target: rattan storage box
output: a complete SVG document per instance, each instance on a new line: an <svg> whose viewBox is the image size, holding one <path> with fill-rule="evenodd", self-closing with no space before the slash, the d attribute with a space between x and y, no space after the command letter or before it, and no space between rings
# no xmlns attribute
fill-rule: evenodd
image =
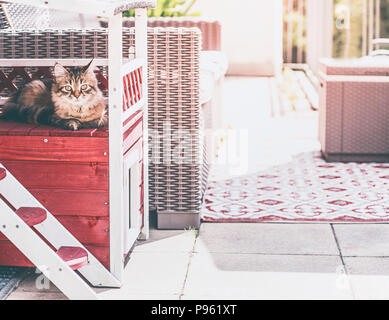
<svg viewBox="0 0 389 320"><path fill-rule="evenodd" d="M320 82L319 134L323 156L329 161L356 162L389 162L389 57L367 57L362 59L348 60L321 59L319 74Z"/></svg>

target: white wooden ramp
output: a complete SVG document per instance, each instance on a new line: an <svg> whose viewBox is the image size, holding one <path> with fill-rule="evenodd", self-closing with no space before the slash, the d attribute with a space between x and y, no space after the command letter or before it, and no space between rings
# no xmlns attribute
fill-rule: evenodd
<svg viewBox="0 0 389 320"><path fill-rule="evenodd" d="M95 291L77 274L76 269L92 286L101 287L120 287L120 283L77 239L20 184L5 167L0 164L0 193L6 201L0 198L0 231L51 281L70 299L83 299L87 300L98 299Z"/></svg>

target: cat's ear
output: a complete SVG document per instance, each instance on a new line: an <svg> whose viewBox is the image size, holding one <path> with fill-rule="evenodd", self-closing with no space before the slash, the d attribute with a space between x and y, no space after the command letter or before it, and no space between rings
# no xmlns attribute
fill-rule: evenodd
<svg viewBox="0 0 389 320"><path fill-rule="evenodd" d="M95 68L94 58L92 58L92 59L87 65L83 67L83 72L86 73L93 72Z"/></svg>
<svg viewBox="0 0 389 320"><path fill-rule="evenodd" d="M56 63L54 67L54 76L56 80L57 80L64 77L68 76L68 72L65 67L58 63Z"/></svg>

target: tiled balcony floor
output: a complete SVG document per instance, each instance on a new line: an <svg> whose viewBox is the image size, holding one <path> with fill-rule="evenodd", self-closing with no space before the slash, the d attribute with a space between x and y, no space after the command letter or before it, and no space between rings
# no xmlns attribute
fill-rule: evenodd
<svg viewBox="0 0 389 320"><path fill-rule="evenodd" d="M150 240L138 243L125 270L125 282L122 288L100 291L103 299L235 299L389 299L389 224L319 224L203 223L198 234L194 231L172 231L152 230ZM317 139L316 113L308 110L287 113L282 117L271 118L272 109L268 78L227 78L225 85L225 102L224 123L234 130L247 130L249 139L246 173L254 172L275 164L281 164L297 153L319 150ZM33 277L24 281L9 299L64 299L63 295L52 286L48 289L38 290ZM214 173L214 177L223 177L242 173L231 171L221 164ZM232 90L239 91L243 102Z"/></svg>

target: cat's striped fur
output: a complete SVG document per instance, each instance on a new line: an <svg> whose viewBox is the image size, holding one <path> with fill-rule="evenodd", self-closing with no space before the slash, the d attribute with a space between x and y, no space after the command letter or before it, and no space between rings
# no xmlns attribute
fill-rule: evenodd
<svg viewBox="0 0 389 320"><path fill-rule="evenodd" d="M70 130L77 130L83 128L95 128L107 125L107 113L102 93L98 87L98 83L93 70L92 60L88 65L82 67L64 68L61 64L56 64L54 68L54 80L35 80L28 83L12 95L3 107L0 117L5 119L36 124L55 125Z"/></svg>

